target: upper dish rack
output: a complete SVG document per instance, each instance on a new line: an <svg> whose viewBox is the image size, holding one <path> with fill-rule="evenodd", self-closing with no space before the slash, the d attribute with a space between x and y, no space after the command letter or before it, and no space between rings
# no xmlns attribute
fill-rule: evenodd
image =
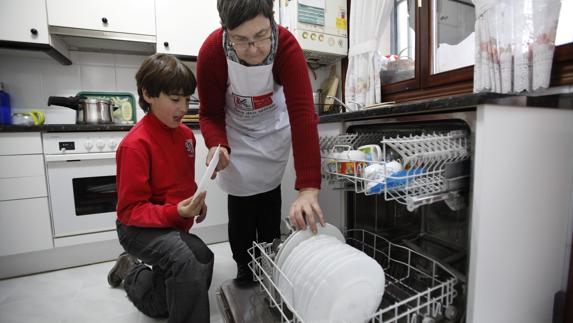
<svg viewBox="0 0 573 323"><path fill-rule="evenodd" d="M470 147L468 135L465 131L458 130L445 133L441 133L388 137L375 133L347 134L320 138L323 176L331 182L352 183L357 193L372 194L382 194L386 200L393 200L405 205L410 212L422 205L444 200L453 210L461 208L464 204L458 190L465 185L468 174L462 170L463 166L461 162L470 158ZM378 159L361 158L360 148L373 143L380 144L381 155Z"/></svg>
<svg viewBox="0 0 573 323"><path fill-rule="evenodd" d="M400 245L395 244L380 236L365 230L354 229L346 231L346 240L348 244L362 251L377 261L383 267L386 280L382 301L378 309L366 322L389 323L412 322L435 323L445 318L451 320L459 314L455 301L457 294L456 285L458 281L455 274L435 260L427 256ZM276 244L254 242L249 251L252 260L249 265L259 285L261 291L268 300L270 305L280 317L280 322L304 323L303 319L296 312L273 280L273 273L279 273L285 280L290 281L279 268L274 260L276 253Z"/></svg>

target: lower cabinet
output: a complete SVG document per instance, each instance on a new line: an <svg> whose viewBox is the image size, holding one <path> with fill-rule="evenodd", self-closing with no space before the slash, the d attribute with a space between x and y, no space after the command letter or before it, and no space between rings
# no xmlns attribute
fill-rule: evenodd
<svg viewBox="0 0 573 323"><path fill-rule="evenodd" d="M47 196L39 198L23 199L16 200L0 201L0 256L4 256L48 249L53 248L53 244Z"/></svg>
<svg viewBox="0 0 573 323"><path fill-rule="evenodd" d="M0 133L0 257L5 256L25 253L53 248L52 232L51 225L41 141L41 136L39 132L27 132L23 133Z"/></svg>

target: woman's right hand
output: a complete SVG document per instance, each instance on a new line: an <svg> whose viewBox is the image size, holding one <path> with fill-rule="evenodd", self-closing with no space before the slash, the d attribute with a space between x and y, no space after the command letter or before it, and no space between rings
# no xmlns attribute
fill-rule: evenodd
<svg viewBox="0 0 573 323"><path fill-rule="evenodd" d="M228 166L230 158L229 155L228 151L226 147L221 146L219 152L219 161L213 174L211 175L211 179L215 178L218 171L220 171L224 169ZM210 148L206 159L206 164L204 165L208 166L214 156L214 154L217 148L216 146Z"/></svg>

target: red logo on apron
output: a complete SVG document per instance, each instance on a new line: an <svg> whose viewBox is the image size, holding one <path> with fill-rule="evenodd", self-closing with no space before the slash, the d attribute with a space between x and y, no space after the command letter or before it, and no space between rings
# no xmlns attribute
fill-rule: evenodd
<svg viewBox="0 0 573 323"><path fill-rule="evenodd" d="M273 93L271 92L260 96L256 96L252 97L253 108L256 109L262 108L271 105L273 102L272 97Z"/></svg>

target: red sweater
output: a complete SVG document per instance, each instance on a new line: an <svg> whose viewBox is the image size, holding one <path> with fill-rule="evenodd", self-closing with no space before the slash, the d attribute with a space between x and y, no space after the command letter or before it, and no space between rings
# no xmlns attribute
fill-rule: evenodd
<svg viewBox="0 0 573 323"><path fill-rule="evenodd" d="M283 27L279 25L279 43L273 66L273 74L275 82L283 86L291 128L294 163L297 176L295 184L295 189L308 188L320 188L321 177L320 172L320 155L317 126L318 118L314 110L312 91L305 60L302 50L293 35ZM225 124L225 97L228 79L227 62L222 43L223 29L218 29L209 35L200 49L197 62L197 79L200 102L200 128L208 148L220 144L230 148L227 140Z"/></svg>
<svg viewBox="0 0 573 323"><path fill-rule="evenodd" d="M182 200L192 196L197 188L195 181L195 138L191 130L185 124L173 129L166 126L150 112L132 128L120 144L116 152L118 200L117 209L117 215L120 222L128 226L163 228L176 228L188 231L194 223L194 218L182 218L177 211L177 204Z"/></svg>

